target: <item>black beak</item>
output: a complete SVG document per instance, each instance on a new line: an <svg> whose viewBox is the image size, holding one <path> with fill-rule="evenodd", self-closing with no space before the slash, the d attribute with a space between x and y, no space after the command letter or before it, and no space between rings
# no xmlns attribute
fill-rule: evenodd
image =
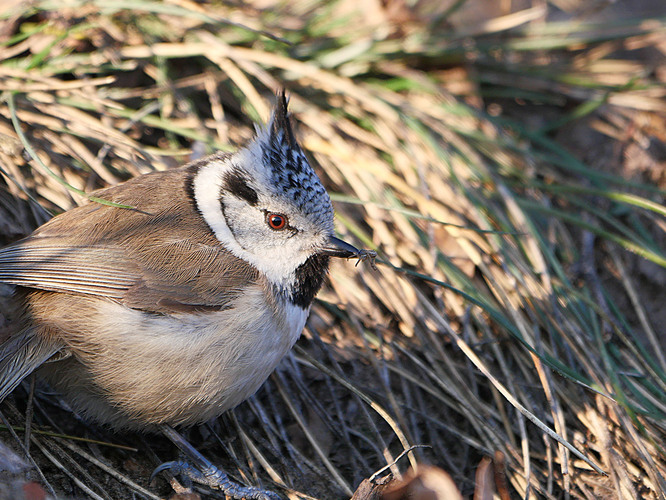
<svg viewBox="0 0 666 500"><path fill-rule="evenodd" d="M353 246L333 236L329 236L328 240L324 246L318 248L318 253L341 258L346 258L357 257L360 255L360 251Z"/></svg>

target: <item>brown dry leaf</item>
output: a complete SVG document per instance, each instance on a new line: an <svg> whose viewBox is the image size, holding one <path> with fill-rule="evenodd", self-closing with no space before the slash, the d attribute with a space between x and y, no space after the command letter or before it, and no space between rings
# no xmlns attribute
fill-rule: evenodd
<svg viewBox="0 0 666 500"><path fill-rule="evenodd" d="M484 457L478 466L475 478L476 482L474 496L474 500L492 500L494 493L494 477L493 464L491 459L487 457Z"/></svg>
<svg viewBox="0 0 666 500"><path fill-rule="evenodd" d="M429 466L419 467L418 473L412 472L402 481L390 485L380 498L383 500L458 500L463 498L450 475L437 467Z"/></svg>
<svg viewBox="0 0 666 500"><path fill-rule="evenodd" d="M382 500L382 494L387 488L390 485L394 482L394 477L390 474L378 479L364 479L354 493L350 500Z"/></svg>

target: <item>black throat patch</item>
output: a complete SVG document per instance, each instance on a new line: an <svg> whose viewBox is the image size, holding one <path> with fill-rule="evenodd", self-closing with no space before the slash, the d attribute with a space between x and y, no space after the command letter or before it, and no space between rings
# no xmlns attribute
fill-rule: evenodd
<svg viewBox="0 0 666 500"><path fill-rule="evenodd" d="M329 263L329 256L316 254L311 256L302 264L296 270L296 277L293 289L291 295L291 299L294 304L306 310L310 306L321 287L324 279L328 271Z"/></svg>

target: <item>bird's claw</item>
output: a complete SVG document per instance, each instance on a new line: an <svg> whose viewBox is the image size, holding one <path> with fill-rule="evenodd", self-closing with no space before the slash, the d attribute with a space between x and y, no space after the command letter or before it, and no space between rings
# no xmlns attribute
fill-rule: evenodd
<svg viewBox="0 0 666 500"><path fill-rule="evenodd" d="M163 463L156 468L151 475L151 481L158 474L164 471L169 470L172 474L180 476L189 480L209 487L212 489L220 491L230 498L238 500L280 500L280 496L273 492L253 487L248 487L240 485L231 481L226 473L215 467L212 467L205 470L200 470L185 461L180 460Z"/></svg>

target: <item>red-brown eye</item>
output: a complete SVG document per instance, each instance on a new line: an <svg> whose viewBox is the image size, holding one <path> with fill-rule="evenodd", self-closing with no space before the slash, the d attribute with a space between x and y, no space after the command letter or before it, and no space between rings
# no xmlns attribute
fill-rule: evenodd
<svg viewBox="0 0 666 500"><path fill-rule="evenodd" d="M274 213L266 213L266 221L269 226L270 227L275 230L281 230L287 227L287 218L285 215Z"/></svg>

